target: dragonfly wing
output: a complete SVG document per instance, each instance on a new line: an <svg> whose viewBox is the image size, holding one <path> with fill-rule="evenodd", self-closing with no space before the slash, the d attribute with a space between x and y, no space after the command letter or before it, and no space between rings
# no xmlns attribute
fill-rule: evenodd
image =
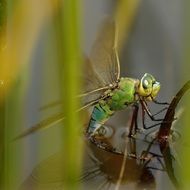
<svg viewBox="0 0 190 190"><path fill-rule="evenodd" d="M59 123L62 122L65 117L64 117L63 113L57 113L45 119L33 126L28 129L13 139L13 140L17 140L34 133L40 130L47 128L51 126ZM99 98L88 102L83 106L77 110L76 110L77 112L85 109L95 104L99 101ZM102 98L104 98L103 96Z"/></svg>
<svg viewBox="0 0 190 190"><path fill-rule="evenodd" d="M84 97L82 103L84 105L101 97L102 93L106 90L109 89L109 85L115 83L119 79L120 75L120 67L117 50L117 33L116 29L115 22L111 21L112 20L106 19L102 24L101 30L100 30L96 40L94 44L90 56L90 60L87 56L83 56L84 63L83 66L82 71L78 76L80 81L82 81L82 86L79 97ZM55 102L51 103L42 107L41 110L42 110L56 106L60 104L59 100Z"/></svg>
<svg viewBox="0 0 190 190"><path fill-rule="evenodd" d="M120 74L120 70L118 57L116 49L116 30L115 23L107 19L103 24L99 34L92 49L91 56L91 60L86 57L84 59L84 64L82 70L83 70L81 94L78 98L82 98L82 103L83 107L78 110L81 110L97 103L99 100L104 98L102 95L106 90L110 88L110 84L114 84L119 78ZM63 120L63 114L56 114L44 120L27 130L23 133L14 139L18 139L33 133L41 129L43 129L59 122ZM45 106L41 108L42 110L56 106L61 104L61 101L56 101ZM80 73L78 78L81 78Z"/></svg>
<svg viewBox="0 0 190 190"><path fill-rule="evenodd" d="M81 97L82 99L81 101L82 105L86 105L93 101L97 100L102 97L103 92L110 88L109 85L110 84L105 84L102 78L102 77L99 76L95 70L91 61L86 56L84 61L83 68L82 77L79 78L82 78L82 89L79 96L78 95L79 101Z"/></svg>
<svg viewBox="0 0 190 190"><path fill-rule="evenodd" d="M32 134L42 129L44 129L60 122L64 119L63 113L57 113L45 119L33 126L32 126L22 133L15 138L13 139L16 140L17 140L26 136L30 134Z"/></svg>
<svg viewBox="0 0 190 190"><path fill-rule="evenodd" d="M92 48L92 50L90 55L90 59L92 63L93 68L95 72L103 82L105 87L106 86L115 82L119 79L120 75L120 66L117 51L117 33L116 29L115 22L112 21L107 19L103 23L100 31Z"/></svg>
<svg viewBox="0 0 190 190"><path fill-rule="evenodd" d="M19 189L24 190L42 190L42 189L46 190L50 190L54 189L59 190L63 190L64 188L64 182L63 175L65 170L63 164L65 159L67 159L67 153L62 150L52 155L46 159L40 162L33 170L29 176L28 176ZM85 144L84 149L84 162L85 166L91 164L91 153ZM80 178L80 176L75 180L81 183Z"/></svg>
<svg viewBox="0 0 190 190"><path fill-rule="evenodd" d="M47 159L38 164L36 168L34 168L32 172L29 176L24 182L21 186L20 190L33 189L39 190L44 189L44 190L47 189L47 190L54 189L63 189L63 175L64 169L63 164L62 164L64 159L66 158L66 154L63 153L65 152L59 152L51 156Z"/></svg>
<svg viewBox="0 0 190 190"><path fill-rule="evenodd" d="M79 93L81 94L93 91L93 90L101 88L105 86L106 86L100 76L96 73L92 64L92 63L89 58L85 56L84 59L82 71L82 76L80 76L78 77L82 79L82 83L83 87L81 92Z"/></svg>
<svg viewBox="0 0 190 190"><path fill-rule="evenodd" d="M76 97L80 100L79 101L81 100L82 105L84 105L84 106L95 100L96 100L101 97L104 91L110 88L109 85L106 86L102 79L97 74L94 70L92 64L88 58L89 57L84 56L84 62L82 70L81 74L80 72L78 78L82 83L81 88L79 95ZM40 107L39 110L42 111L49 109L54 107L63 105L61 101L59 100L55 101L54 101Z"/></svg>

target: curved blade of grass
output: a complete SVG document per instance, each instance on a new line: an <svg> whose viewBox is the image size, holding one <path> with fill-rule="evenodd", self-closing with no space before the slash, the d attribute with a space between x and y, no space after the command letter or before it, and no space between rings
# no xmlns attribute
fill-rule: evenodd
<svg viewBox="0 0 190 190"><path fill-rule="evenodd" d="M174 120L175 112L177 106L181 99L184 95L190 88L190 80L188 81L187 81L174 97L171 102L169 106L169 108L168 108L163 121L161 125L160 124L160 128L158 134L158 141L163 141L161 140L167 138L170 134L171 127Z"/></svg>

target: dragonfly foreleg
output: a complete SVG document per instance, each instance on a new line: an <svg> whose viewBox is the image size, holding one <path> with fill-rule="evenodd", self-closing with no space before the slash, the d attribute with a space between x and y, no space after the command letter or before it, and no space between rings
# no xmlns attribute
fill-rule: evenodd
<svg viewBox="0 0 190 190"><path fill-rule="evenodd" d="M145 109L143 105L143 103L141 103L142 113L142 121L143 127L144 129L148 129L152 128L161 124L162 123L158 123L147 127L145 123Z"/></svg>
<svg viewBox="0 0 190 190"><path fill-rule="evenodd" d="M164 119L157 119L153 116L157 115L167 109L166 107L161 110L155 114L152 114L146 102L142 100L140 100L142 111L142 118L143 128L146 129L150 129L157 126L162 124L165 123L167 124L168 122L168 124L174 122L172 121L176 120L176 118L172 118L174 119L170 121L164 121ZM152 121L161 121L161 122L154 124L150 126L146 126L145 121L145 113L147 113L147 114Z"/></svg>
<svg viewBox="0 0 190 190"><path fill-rule="evenodd" d="M149 117L152 121L163 121L163 119L157 119L156 120L155 115L157 115L167 109L168 108L165 108L161 110L155 114L152 114L146 102L142 100L140 100L141 105L143 110L142 111L142 112L146 112ZM144 116L145 118L145 113Z"/></svg>
<svg viewBox="0 0 190 190"><path fill-rule="evenodd" d="M152 100L155 104L164 105L170 105L170 103L166 102L160 102L152 98Z"/></svg>
<svg viewBox="0 0 190 190"><path fill-rule="evenodd" d="M160 125L163 123L167 123L165 124L169 123L168 124L174 121L175 120L171 121L165 121L161 122L148 126L147 127L144 121L143 124L143 128L146 129L150 129Z"/></svg>
<svg viewBox="0 0 190 190"><path fill-rule="evenodd" d="M134 107L131 123L129 128L129 132L128 136L131 137L134 135L135 135L135 134L138 129L137 116L138 118L139 105L138 104L134 104L133 107Z"/></svg>

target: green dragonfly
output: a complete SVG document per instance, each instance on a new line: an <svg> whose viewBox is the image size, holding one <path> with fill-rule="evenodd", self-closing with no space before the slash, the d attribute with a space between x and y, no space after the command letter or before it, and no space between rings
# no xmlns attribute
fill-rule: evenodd
<svg viewBox="0 0 190 190"><path fill-rule="evenodd" d="M78 96L83 99L84 106L79 109L78 111L82 110L91 106L94 106L89 123L87 129L87 133L89 136L93 136L97 133L100 128L112 115L119 110L122 110L130 106L134 106L135 107L131 124L130 129L129 136L132 135L134 129L137 129L137 118L138 108L139 102L142 106L143 114L147 113L152 120L161 121L161 119L155 119L151 113L147 105L146 101L152 101L161 104L155 100L156 97L160 89L160 84L151 74L145 73L143 77L140 80L132 78L124 77L120 77L120 66L118 54L117 49L117 30L115 22L109 20L105 20L102 25L101 29L93 46L91 51L90 58L86 58L84 67L85 71L84 84L86 91ZM39 123L23 133L17 137L19 138L22 137L59 122L64 119L64 115L61 113L52 116L47 119L43 120ZM144 128L147 127L143 124Z"/></svg>

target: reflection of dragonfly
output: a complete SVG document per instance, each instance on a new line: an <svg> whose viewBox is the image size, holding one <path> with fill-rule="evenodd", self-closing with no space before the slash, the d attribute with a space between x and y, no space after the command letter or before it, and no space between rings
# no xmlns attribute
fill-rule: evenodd
<svg viewBox="0 0 190 190"><path fill-rule="evenodd" d="M89 144L92 154L90 155L91 165L87 166L84 166L84 171L81 177L81 181L87 185L91 180L91 182L100 176L101 176L101 179L97 185L96 184L97 189L151 189L155 189L156 185L155 177L151 170L163 170L156 167L160 164L160 159L153 155L143 150L141 154L137 153L136 141L134 138L130 139L128 145L129 147L126 146L125 149L126 149L125 154L116 152L117 150L113 152L103 150L92 143ZM155 158L156 162L151 163ZM162 167L162 162L161 165Z"/></svg>
<svg viewBox="0 0 190 190"><path fill-rule="evenodd" d="M165 175L165 164L163 160L162 156L158 155L156 151L158 148L151 149L156 153L150 152L150 149L147 149L147 142L133 138L126 137L129 141L126 142L126 146L124 149L124 153L117 152L117 148L115 151L109 151L105 149L97 147L93 142L87 140L85 144L84 158L83 163L82 171L82 175L76 180L82 185L83 189L142 189L156 189L156 187L161 185L156 181L160 179L160 175ZM22 185L22 190L29 189L41 190L42 189L63 189L64 185L64 181L63 176L64 169L63 160L66 159L66 154L64 151L55 154L51 156L47 159L43 161L34 169L29 177L25 181ZM122 141L121 137L119 137L118 141ZM170 186L170 183L164 185L166 186Z"/></svg>
<svg viewBox="0 0 190 190"><path fill-rule="evenodd" d="M98 130L116 111L125 109L129 106L135 106L135 109L132 120L129 135L131 136L133 132L134 124L137 129L137 121L136 123L139 101L143 108L143 113L145 112L149 115L152 120L156 120L149 110L146 101L155 101L153 102L158 103L155 99L160 89L160 83L156 81L154 77L150 74L146 73L140 80L126 77L120 77L120 67L117 50L116 30L115 23L111 21L107 20L103 24L103 26L92 49L91 55L84 68L86 69L85 74L85 89L87 89L84 93L79 96L84 99L84 106L78 110L81 110L90 106L94 106L89 124L87 129L87 133L90 136L94 135ZM19 136L20 137L24 136L31 133L60 121L64 118L62 114L56 114L34 126L24 133Z"/></svg>

